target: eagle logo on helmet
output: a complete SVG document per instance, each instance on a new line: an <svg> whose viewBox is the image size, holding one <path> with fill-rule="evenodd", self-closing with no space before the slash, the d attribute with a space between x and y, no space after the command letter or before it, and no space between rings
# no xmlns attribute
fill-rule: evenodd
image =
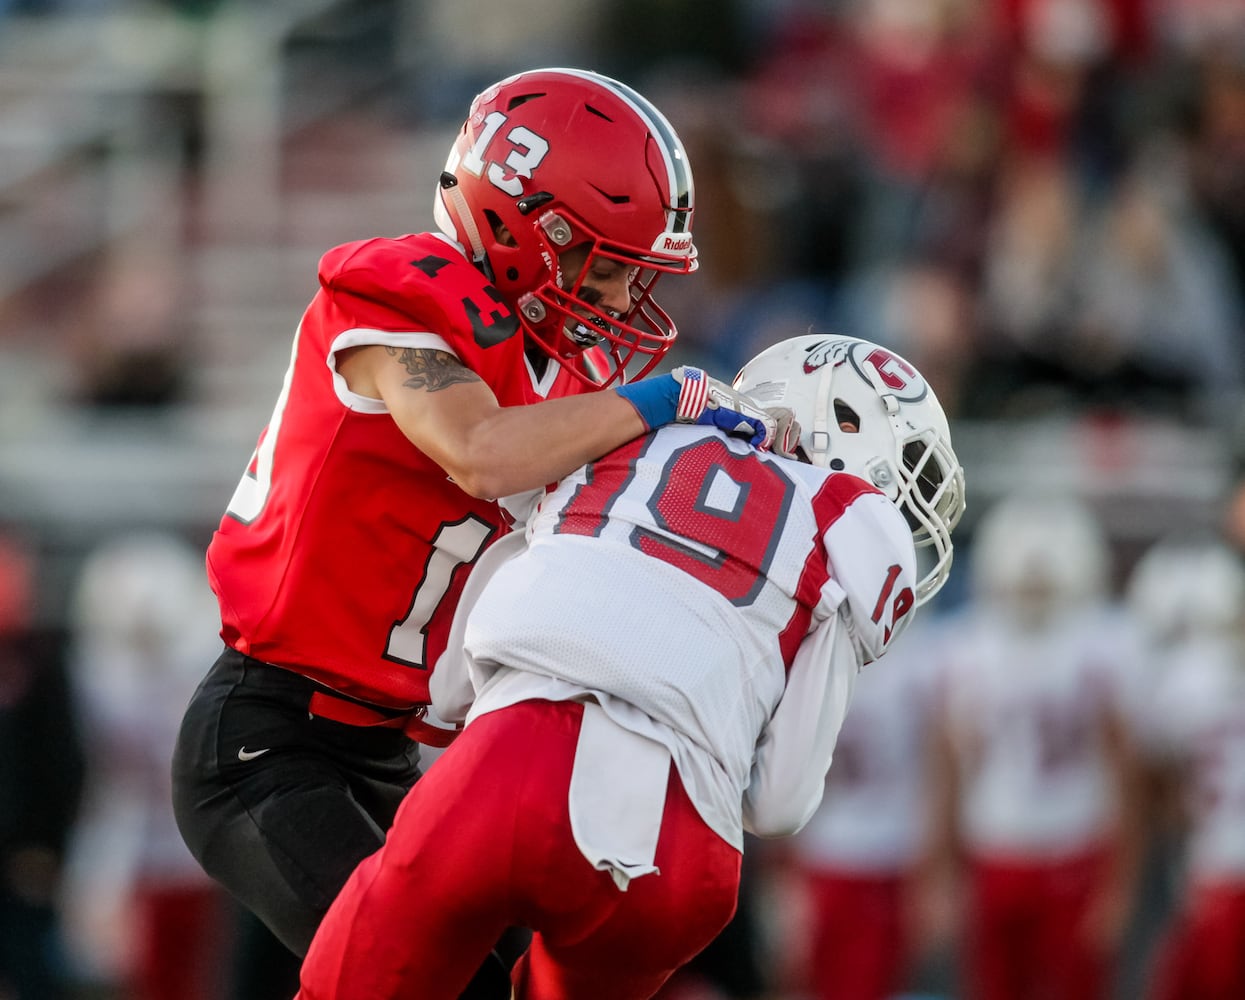
<svg viewBox="0 0 1245 1000"><path fill-rule="evenodd" d="M826 340L810 346L807 350L803 365L803 371L807 374L811 374L828 364L841 364L847 357L848 351L853 342L845 340Z"/></svg>

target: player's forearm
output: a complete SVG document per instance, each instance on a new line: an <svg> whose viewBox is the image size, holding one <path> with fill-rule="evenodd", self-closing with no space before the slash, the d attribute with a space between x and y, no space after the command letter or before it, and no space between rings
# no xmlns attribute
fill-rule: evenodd
<svg viewBox="0 0 1245 1000"><path fill-rule="evenodd" d="M447 456L443 466L460 487L473 496L495 498L542 487L571 473L582 466L645 432L645 425L633 406L614 392L603 392L564 398L524 406L500 408L471 426L457 454Z"/></svg>
<svg viewBox="0 0 1245 1000"><path fill-rule="evenodd" d="M762 837L786 836L799 832L820 804L837 736L850 701L860 662L843 619L831 618L804 639L788 672L786 689L757 744L750 781L743 798L743 818L745 830Z"/></svg>

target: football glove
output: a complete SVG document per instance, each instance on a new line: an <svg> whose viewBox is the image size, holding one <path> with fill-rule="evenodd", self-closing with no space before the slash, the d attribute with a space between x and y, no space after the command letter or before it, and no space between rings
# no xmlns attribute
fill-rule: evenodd
<svg viewBox="0 0 1245 1000"><path fill-rule="evenodd" d="M783 457L795 459L802 429L792 410L785 407L772 407L765 410L775 421L776 429L771 448L774 453Z"/></svg>
<svg viewBox="0 0 1245 1000"><path fill-rule="evenodd" d="M798 438L798 426L791 417L782 422L777 415L780 411L769 412L721 381L711 378L701 369L690 366L682 366L669 373L620 386L615 391L631 402L649 430L675 422L715 426L732 435L748 439L756 448L768 449L778 437L780 425L784 428L782 439L785 443L789 438L792 424L797 428L790 447Z"/></svg>
<svg viewBox="0 0 1245 1000"><path fill-rule="evenodd" d="M776 419L746 396L739 393L726 384L710 377L701 369L690 366L680 366L669 373L680 386L675 422L715 426L734 436L748 439L752 445L762 450L768 449L775 439L778 427Z"/></svg>

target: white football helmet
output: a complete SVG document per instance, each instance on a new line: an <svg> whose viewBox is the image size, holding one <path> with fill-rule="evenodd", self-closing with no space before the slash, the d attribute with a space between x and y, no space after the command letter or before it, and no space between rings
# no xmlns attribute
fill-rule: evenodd
<svg viewBox="0 0 1245 1000"><path fill-rule="evenodd" d="M203 651L217 647L218 608L207 581L201 552L178 536L147 530L120 535L101 544L91 552L82 564L70 609L70 622L79 641L144 654L165 669L188 643L194 649L201 667Z"/></svg>
<svg viewBox="0 0 1245 1000"><path fill-rule="evenodd" d="M1159 644L1166 645L1197 635L1245 634L1245 562L1239 554L1220 541L1169 538L1154 544L1143 554L1130 575L1126 591L1127 604L1148 634Z"/></svg>
<svg viewBox="0 0 1245 1000"><path fill-rule="evenodd" d="M932 563L916 588L917 606L931 599L948 579L953 555L951 533L966 508L964 474L952 448L948 421L932 390L914 366L890 350L858 338L813 333L793 338L768 348L745 365L734 380L734 388L752 397L760 406L791 408L802 429L796 455L816 466L847 472L872 484L897 505L909 523L918 549L932 549Z"/></svg>
<svg viewBox="0 0 1245 1000"><path fill-rule="evenodd" d="M973 587L979 598L997 603L1003 610L1014 613L1021 623L1042 626L1054 615L1096 601L1106 596L1110 557L1108 542L1100 521L1083 501L1068 495L1048 496L1025 493L999 500L987 511L976 528L971 554Z"/></svg>

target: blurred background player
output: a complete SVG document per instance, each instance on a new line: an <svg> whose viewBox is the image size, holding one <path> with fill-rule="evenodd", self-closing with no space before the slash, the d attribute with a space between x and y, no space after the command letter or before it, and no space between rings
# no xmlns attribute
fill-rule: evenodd
<svg viewBox="0 0 1245 1000"><path fill-rule="evenodd" d="M209 578L219 601L225 649L200 686L184 718L174 759L174 803L179 829L198 861L298 955L304 951L320 918L356 863L378 847L402 797L419 775L417 739L442 743L449 735L425 719L430 668L443 649L457 597L472 563L507 526L494 497L541 487L658 423L721 417L729 389L668 374L630 384L659 361L676 337L675 326L651 296L660 276L694 271L692 174L686 153L668 122L651 103L621 82L577 69L523 72L489 87L474 100L436 187L435 216L441 231L345 244L326 253L319 264L320 288L301 319L278 403L207 551ZM762 444L769 426L754 417L742 425Z"/></svg>
<svg viewBox="0 0 1245 1000"><path fill-rule="evenodd" d="M931 644L936 641L936 626L923 614L888 649L884 669L862 671L838 737L822 803L807 825L789 841L784 860L794 912L783 917L788 984L797 994L820 1000L889 1000L910 982L925 933L919 925L916 889L927 842L930 794L923 765L929 744L933 702Z"/></svg>
<svg viewBox="0 0 1245 1000"><path fill-rule="evenodd" d="M1153 670L1147 703L1146 750L1160 777L1161 802L1154 814L1172 824L1180 850L1172 879L1176 900L1152 970L1149 1000L1224 1000L1245 995L1245 570L1240 553L1217 539L1166 539L1149 548L1130 577L1130 593L1146 631Z"/></svg>
<svg viewBox="0 0 1245 1000"><path fill-rule="evenodd" d="M67 913L74 953L88 981L110 983L130 1000L211 1000L226 995L228 964L220 961L230 945L227 897L191 856L179 834L173 817L169 765L181 712L201 677L203 662L218 649L218 614L202 570L202 554L184 538L150 530L122 535L100 543L82 564L75 588L69 661L75 704L81 717L88 756L88 791L70 857L67 896L73 901Z"/></svg>
<svg viewBox="0 0 1245 1000"><path fill-rule="evenodd" d="M975 535L971 559L972 599L945 631L938 680L939 802L934 822L944 866L963 870L962 986L967 1000L1101 1000L1111 994L1118 947L1130 914L1142 833L1134 727L1139 655L1109 598L1109 549L1099 523L1085 503L1067 496L1020 495L1005 499L986 512Z"/></svg>
<svg viewBox="0 0 1245 1000"><path fill-rule="evenodd" d="M710 429L666 427L582 468L544 496L526 526L489 550L471 575L449 648L431 683L441 717L467 719L465 729L407 797L383 848L360 864L324 920L303 965L301 998L455 997L501 928L518 922L535 932L513 975L517 997L647 998L720 931L735 911L745 828L761 836L785 836L802 827L819 803L836 736L860 667L875 661L948 577L952 557L951 532L963 509L963 480L941 407L919 373L903 359L872 343L842 337L808 335L779 343L744 366L734 386L767 406L791 408L802 428L794 461L766 455ZM918 570L916 545L932 555Z"/></svg>
<svg viewBox="0 0 1245 1000"><path fill-rule="evenodd" d="M36 616L36 602L41 566L36 549L16 530L0 525L0 996L7 1000L55 1000L71 994L64 955L63 915L60 908L68 843L79 812L84 786L85 762L81 733L59 642L42 628Z"/></svg>

